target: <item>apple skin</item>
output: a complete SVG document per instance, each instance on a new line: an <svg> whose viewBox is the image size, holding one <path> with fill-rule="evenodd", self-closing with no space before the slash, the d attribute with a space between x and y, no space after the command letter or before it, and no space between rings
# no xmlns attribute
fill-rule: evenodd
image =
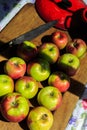
<svg viewBox="0 0 87 130"><path fill-rule="evenodd" d="M48 63L46 60L40 58L38 59L37 59L28 63L27 68L27 74L33 77L35 80L40 82L46 80L49 76L51 72L50 67L49 61Z"/></svg>
<svg viewBox="0 0 87 130"><path fill-rule="evenodd" d="M32 109L29 114L27 118L27 123L29 130L50 130L51 126L52 128L53 122L53 115L50 110L49 110L46 108L42 106L38 106L38 107Z"/></svg>
<svg viewBox="0 0 87 130"><path fill-rule="evenodd" d="M56 31L52 33L52 42L55 43L60 50L65 48L69 40L68 35L64 32L60 31Z"/></svg>
<svg viewBox="0 0 87 130"><path fill-rule="evenodd" d="M26 63L22 58L16 57L10 57L12 58L8 59L4 66L4 72L8 75L14 79L17 79L23 76L24 76L24 75L26 71Z"/></svg>
<svg viewBox="0 0 87 130"><path fill-rule="evenodd" d="M37 48L37 46L33 43L29 41L25 41L19 45L17 49L17 53L18 57L22 58L23 59L27 62L36 56L38 51Z"/></svg>
<svg viewBox="0 0 87 130"><path fill-rule="evenodd" d="M87 46L85 42L86 41L84 41L81 39L75 39L73 40L67 44L66 48L66 52L69 53L76 55L79 59L80 58L84 56L84 53L85 55L87 50Z"/></svg>
<svg viewBox="0 0 87 130"><path fill-rule="evenodd" d="M12 93L10 93L3 97L1 101L0 108L2 115L7 121L15 122L19 122L25 119L28 114L29 110L29 103L28 99L24 98L26 97L21 96L21 94L14 92Z"/></svg>
<svg viewBox="0 0 87 130"><path fill-rule="evenodd" d="M80 61L78 57L73 54L67 53L63 54L62 54L58 60L57 64L59 69L70 76L74 76L79 68L80 64Z"/></svg>
<svg viewBox="0 0 87 130"><path fill-rule="evenodd" d="M66 92L70 86L70 77L68 75L61 71L57 71L55 72L54 72L49 76L48 80L48 84L57 88L58 88L60 92Z"/></svg>
<svg viewBox="0 0 87 130"><path fill-rule="evenodd" d="M0 74L0 97L5 96L5 95L14 91L14 83L13 79L9 76L5 74Z"/></svg>
<svg viewBox="0 0 87 130"><path fill-rule="evenodd" d="M26 98L29 99L33 98L37 93L38 91L38 84L34 78L30 76L24 76L22 77L17 80L16 79L15 86L15 91L19 93Z"/></svg>
<svg viewBox="0 0 87 130"><path fill-rule="evenodd" d="M52 64L55 63L60 55L60 53L58 47L53 43L45 43L40 46L42 47L40 47L38 52L39 56L45 59L50 63Z"/></svg>
<svg viewBox="0 0 87 130"><path fill-rule="evenodd" d="M58 90L59 89L53 86L47 86L43 88L39 91L39 92L37 96L37 100L40 106L41 105L45 107L51 111L53 111L57 109L61 104L62 100L62 95L60 91Z"/></svg>

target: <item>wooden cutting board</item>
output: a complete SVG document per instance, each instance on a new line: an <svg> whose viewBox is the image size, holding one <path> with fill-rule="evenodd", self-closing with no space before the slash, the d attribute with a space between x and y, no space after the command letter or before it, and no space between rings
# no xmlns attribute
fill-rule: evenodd
<svg viewBox="0 0 87 130"><path fill-rule="evenodd" d="M87 80L87 54L85 57L81 59L81 64L79 69L76 75L71 78L71 86L69 90L63 95L63 99L61 107L54 112L54 122L52 127L51 130L65 130L65 128L75 107L76 104L81 95L84 90L84 85L86 84ZM7 42L12 39L40 25L44 23L44 22L38 15L35 9L34 5L30 4L27 4L11 21L1 33L0 31L0 41ZM18 123L6 122L0 114L0 130L28 130L27 125L26 125L25 121ZM40 45L41 43L41 38L45 35L49 35L56 30L56 29L52 27L52 28L47 31L36 38L32 40L35 44ZM1 62L6 59L6 56L2 54L1 56L0 54L0 60ZM66 32L67 34L69 33L67 32ZM69 37L70 39L70 36Z"/></svg>

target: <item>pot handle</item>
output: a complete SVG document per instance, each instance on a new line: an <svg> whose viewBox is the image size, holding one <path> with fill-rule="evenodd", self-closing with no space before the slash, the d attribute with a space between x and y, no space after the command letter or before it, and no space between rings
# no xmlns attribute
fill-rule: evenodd
<svg viewBox="0 0 87 130"><path fill-rule="evenodd" d="M71 20L72 20L72 16L67 16L67 17L65 21L64 25L67 30L70 28Z"/></svg>

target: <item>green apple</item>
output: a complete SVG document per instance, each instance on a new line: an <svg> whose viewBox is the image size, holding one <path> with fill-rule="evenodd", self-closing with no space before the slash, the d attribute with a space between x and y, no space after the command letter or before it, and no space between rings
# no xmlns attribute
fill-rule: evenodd
<svg viewBox="0 0 87 130"><path fill-rule="evenodd" d="M22 77L17 80L16 79L15 87L15 91L21 93L21 95L28 99L31 99L32 98L37 94L38 90L38 84L34 78L30 76L24 76Z"/></svg>
<svg viewBox="0 0 87 130"><path fill-rule="evenodd" d="M42 81L46 80L49 76L51 72L50 67L50 65L46 60L42 59L36 59L36 60L29 62L27 66L27 74L32 76L36 81Z"/></svg>
<svg viewBox="0 0 87 130"><path fill-rule="evenodd" d="M25 119L28 114L29 110L29 103L28 99L27 99L20 94L18 93L12 92L14 93L10 93L3 97L1 101L0 108L1 113L4 118L8 121L15 122L19 122Z"/></svg>
<svg viewBox="0 0 87 130"><path fill-rule="evenodd" d="M80 65L80 61L78 57L73 54L69 53L64 53L66 54L62 54L58 60L57 65L58 63L58 69L63 71L70 76L71 76L75 75Z"/></svg>
<svg viewBox="0 0 87 130"><path fill-rule="evenodd" d="M52 64L56 62L58 59L60 55L59 49L58 48L55 44L51 43L45 43L43 44L41 45L43 46L40 46L38 53L40 57L44 58L45 59L50 63Z"/></svg>
<svg viewBox="0 0 87 130"><path fill-rule="evenodd" d="M0 97L4 96L5 95L14 91L14 83L13 79L9 76L5 74L1 74L0 77Z"/></svg>
<svg viewBox="0 0 87 130"><path fill-rule="evenodd" d="M50 110L49 110L46 108L42 106L38 106L40 107L33 108L30 112L27 118L27 123L29 130L50 130L51 126L52 128L53 122L53 115Z"/></svg>
<svg viewBox="0 0 87 130"><path fill-rule="evenodd" d="M39 92L37 96L37 100L39 104L40 105L41 105L47 108L52 111L56 110L60 105L62 101L62 94L61 93L56 87L52 86L47 86L43 88L39 91Z"/></svg>

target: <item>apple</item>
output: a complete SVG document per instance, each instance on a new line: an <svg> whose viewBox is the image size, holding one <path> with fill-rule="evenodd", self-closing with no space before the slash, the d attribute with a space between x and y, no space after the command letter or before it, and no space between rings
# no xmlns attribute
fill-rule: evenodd
<svg viewBox="0 0 87 130"><path fill-rule="evenodd" d="M78 39L75 39L69 42L66 47L66 51L67 53L71 53L75 55L79 58L83 57L87 50L87 47L85 41L81 40L83 39L76 38Z"/></svg>
<svg viewBox="0 0 87 130"><path fill-rule="evenodd" d="M53 111L57 109L61 104L62 100L62 95L60 91L58 90L59 89L53 86L45 86L47 87L43 87L39 92L37 96L37 100L40 106L41 105L45 107L51 111Z"/></svg>
<svg viewBox="0 0 87 130"><path fill-rule="evenodd" d="M0 74L0 97L5 96L5 95L14 91L14 83L13 79L9 76L5 74Z"/></svg>
<svg viewBox="0 0 87 130"><path fill-rule="evenodd" d="M33 77L29 76L24 76L22 77L17 80L16 79L15 86L15 91L19 93L26 98L29 99L33 98L37 93L38 91L38 83L37 82Z"/></svg>
<svg viewBox="0 0 87 130"><path fill-rule="evenodd" d="M25 119L28 114L29 110L29 103L28 99L27 99L20 94L15 92L11 93L10 93L3 97L1 101L0 108L2 115L7 121L15 122L19 122Z"/></svg>
<svg viewBox="0 0 87 130"><path fill-rule="evenodd" d="M49 110L46 108L42 106L37 106L39 107L34 108L30 111L28 116L27 119L27 123L29 130L50 130L51 126L52 128L53 122L53 115L50 110Z"/></svg>
<svg viewBox="0 0 87 130"><path fill-rule="evenodd" d="M73 54L69 53L64 53L66 54L62 54L58 60L57 63L59 70L62 70L63 71L70 76L71 76L75 75L80 65L80 61L78 57Z"/></svg>
<svg viewBox="0 0 87 130"><path fill-rule="evenodd" d="M55 43L60 50L65 48L69 40L68 35L64 32L60 31L56 31L52 33L52 39L53 43Z"/></svg>
<svg viewBox="0 0 87 130"><path fill-rule="evenodd" d="M61 71L55 71L57 72L53 72L49 77L48 80L48 84L53 86L59 89L60 92L66 92L70 86L70 77L68 75Z"/></svg>
<svg viewBox="0 0 87 130"><path fill-rule="evenodd" d="M60 54L58 47L53 43L45 43L40 46L42 47L40 47L38 52L39 56L45 59L50 63L52 64L56 62Z"/></svg>
<svg viewBox="0 0 87 130"><path fill-rule="evenodd" d="M38 58L40 59L32 60L32 61L28 63L27 68L27 74L31 76L37 81L42 81L46 80L49 76L51 72L50 67L50 66L49 62L44 59Z"/></svg>
<svg viewBox="0 0 87 130"><path fill-rule="evenodd" d="M23 59L27 62L36 56L37 52L37 46L32 42L28 41L24 41L24 42L19 45L18 44L17 53L18 57L22 58Z"/></svg>
<svg viewBox="0 0 87 130"><path fill-rule="evenodd" d="M7 60L4 66L4 72L8 75L14 79L17 79L23 76L24 76L24 75L26 71L26 63L22 58L16 57L11 57L11 58Z"/></svg>

